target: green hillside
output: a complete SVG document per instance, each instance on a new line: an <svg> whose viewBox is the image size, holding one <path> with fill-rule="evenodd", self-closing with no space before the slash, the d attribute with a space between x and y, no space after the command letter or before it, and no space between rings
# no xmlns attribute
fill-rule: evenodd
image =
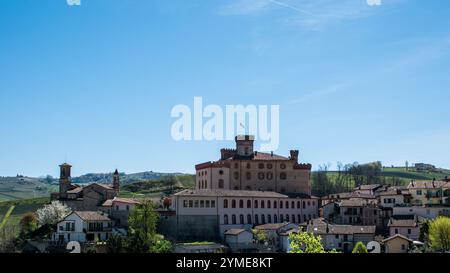
<svg viewBox="0 0 450 273"><path fill-rule="evenodd" d="M416 171L413 169L406 170L406 168L404 167L395 167L393 168L383 168L382 175L388 177L397 177L406 180L434 180L432 179L440 180L444 179L446 176L450 178L450 170L441 169L435 172L420 172Z"/></svg>
<svg viewBox="0 0 450 273"><path fill-rule="evenodd" d="M47 198L37 198L20 200L0 202L0 223L4 224L4 228L8 228L14 231L14 233L19 233L19 224L20 220L26 213L30 212L34 212L38 209L42 207L46 204L50 202L50 200L47 196ZM8 217L9 211L10 215Z"/></svg>

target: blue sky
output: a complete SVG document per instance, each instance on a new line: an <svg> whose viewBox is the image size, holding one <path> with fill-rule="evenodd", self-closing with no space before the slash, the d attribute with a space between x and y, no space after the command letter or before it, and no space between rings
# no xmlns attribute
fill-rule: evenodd
<svg viewBox="0 0 450 273"><path fill-rule="evenodd" d="M195 163L218 159L220 147L233 147L233 142L176 142L171 138L170 129L174 120L170 115L172 107L178 104L192 105L194 96L202 96L205 104L280 104L280 147L277 153L286 155L291 148L299 149L301 160L317 166L322 163L383 161L386 165L422 161L449 168L450 126L450 2L438 0L383 0L380 5L370 6L363 0L132 0L81 0L81 6L68 6L65 0L32 1L20 0L0 0L0 176L23 174L33 176L58 173L58 164L66 160L74 165L74 175L90 172L106 172L118 168L126 173L150 170L166 172L194 172Z"/></svg>

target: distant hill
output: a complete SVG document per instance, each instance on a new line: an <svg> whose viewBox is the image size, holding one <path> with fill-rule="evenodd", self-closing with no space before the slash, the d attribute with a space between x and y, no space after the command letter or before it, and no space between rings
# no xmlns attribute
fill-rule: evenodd
<svg viewBox="0 0 450 273"><path fill-rule="evenodd" d="M58 179L49 176L37 178L33 177L18 176L16 177L0 177L0 201L7 201L45 197L49 197L50 193L58 190ZM126 185L141 182L163 180L172 177L181 177L186 176L186 174L178 173L161 173L149 171L148 172L144 172L129 174L121 173L120 176L122 185ZM113 173L92 173L72 178L72 182L76 184L105 183L106 184L112 183Z"/></svg>

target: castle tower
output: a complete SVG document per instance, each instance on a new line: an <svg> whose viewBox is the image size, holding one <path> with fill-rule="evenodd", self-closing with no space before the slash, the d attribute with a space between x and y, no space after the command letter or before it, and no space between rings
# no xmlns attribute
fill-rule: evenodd
<svg viewBox="0 0 450 273"><path fill-rule="evenodd" d="M113 176L113 189L117 192L115 193L119 194L120 188L120 175L117 169L116 169Z"/></svg>
<svg viewBox="0 0 450 273"><path fill-rule="evenodd" d="M59 198L62 199L66 199L67 197L67 192L69 189L71 185L71 168L72 166L66 163L65 163L59 166L60 170L59 189Z"/></svg>
<svg viewBox="0 0 450 273"><path fill-rule="evenodd" d="M251 135L238 135L240 136L236 136L235 140L236 142L236 146L237 156L243 158L252 158L254 154L254 143L255 137Z"/></svg>

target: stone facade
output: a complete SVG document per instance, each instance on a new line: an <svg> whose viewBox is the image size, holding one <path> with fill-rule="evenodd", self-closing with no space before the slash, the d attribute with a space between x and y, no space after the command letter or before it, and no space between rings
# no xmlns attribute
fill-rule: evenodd
<svg viewBox="0 0 450 273"><path fill-rule="evenodd" d="M292 150L289 157L285 157L269 153L263 153L254 151L252 136L238 136L236 139L236 149L221 149L221 160L214 162L208 162L200 164L196 166L196 188L212 190L218 189L231 190L248 190L271 191L283 193L296 193L311 194L311 185L310 180L311 168L311 164L302 164L298 162L299 151Z"/></svg>

